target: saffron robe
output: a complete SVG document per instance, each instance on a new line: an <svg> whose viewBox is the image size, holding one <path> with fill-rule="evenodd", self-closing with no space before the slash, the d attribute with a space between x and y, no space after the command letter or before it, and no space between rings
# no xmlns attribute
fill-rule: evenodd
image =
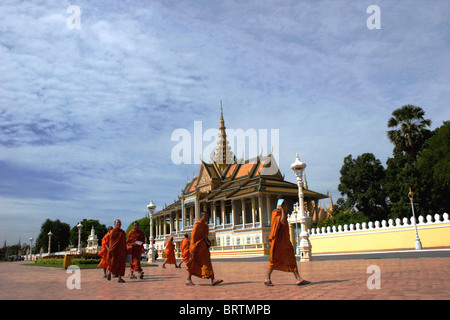
<svg viewBox="0 0 450 320"><path fill-rule="evenodd" d="M270 256L269 269L278 270L288 272L293 272L298 270L297 266L297 262L295 257L295 253L294 249L290 240L289 229L289 223L283 224L281 222L281 210L275 209L272 213L271 228L271 232L269 236L269 240L271 244L270 252Z"/></svg>
<svg viewBox="0 0 450 320"><path fill-rule="evenodd" d="M110 270L113 275L123 276L125 275L126 259L127 250L126 245L126 232L119 228L114 228L110 233L109 248L108 255L109 263L108 270Z"/></svg>
<svg viewBox="0 0 450 320"><path fill-rule="evenodd" d="M100 267L107 270L109 263L107 259L108 257L108 246L109 242L110 232L109 232L105 234L105 235L102 239L102 250L97 254L102 257L102 259L99 264L98 267Z"/></svg>
<svg viewBox="0 0 450 320"><path fill-rule="evenodd" d="M175 247L173 241L167 241L166 239L166 246L164 250L165 256L166 254L166 260L165 258L164 264L174 264L176 265L175 251ZM174 237L172 236L171 236L172 238ZM169 238L170 240L170 237Z"/></svg>
<svg viewBox="0 0 450 320"><path fill-rule="evenodd" d="M190 243L188 239L189 238L183 238L183 241L182 239L180 247L182 254L182 259L180 263L183 262L188 262L191 256L189 248L190 248Z"/></svg>
<svg viewBox="0 0 450 320"><path fill-rule="evenodd" d="M197 276L197 277L207 279L214 278L214 274L211 262L210 251L204 239L208 237L209 229L208 225L203 222L198 220L194 225L191 237L190 249L191 257L187 264L186 268L190 274Z"/></svg>
<svg viewBox="0 0 450 320"><path fill-rule="evenodd" d="M143 272L140 264L141 257L143 250L143 244L145 241L145 235L142 230L138 230L132 229L129 233L127 239L127 254L131 254L130 267L131 271L136 271ZM137 244L136 241L142 242L141 244Z"/></svg>

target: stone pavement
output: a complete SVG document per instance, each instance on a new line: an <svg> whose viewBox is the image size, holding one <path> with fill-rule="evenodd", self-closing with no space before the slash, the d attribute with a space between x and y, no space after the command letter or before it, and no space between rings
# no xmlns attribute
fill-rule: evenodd
<svg viewBox="0 0 450 320"><path fill-rule="evenodd" d="M161 268L162 260L151 266L144 267L145 276L144 280L124 278L127 283L118 283L116 277L109 281L101 277L104 272L100 269L81 269L80 278L81 289L68 289L67 281L72 274L63 269L23 266L26 262L0 262L0 300L24 299L29 300L120 300L124 299L139 300L301 300L305 299L346 300L380 300L399 299L448 300L450 296L450 258L381 259L298 262L302 278L312 281L311 285L296 287L293 274L276 271L272 274L273 287L268 287L263 284L268 262L254 261L241 261L235 262L215 260L213 266L217 279L224 279L223 284L212 287L209 280L193 277L194 287L184 285L187 274L185 268L175 269L173 265L168 265L166 269ZM369 289L367 285L369 276L369 284L377 284L373 280L376 274L366 272L372 264L379 268L379 289Z"/></svg>

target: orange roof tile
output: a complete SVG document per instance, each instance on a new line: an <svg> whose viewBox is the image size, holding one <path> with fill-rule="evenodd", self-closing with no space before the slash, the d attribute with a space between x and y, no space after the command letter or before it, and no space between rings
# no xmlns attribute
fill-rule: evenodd
<svg viewBox="0 0 450 320"><path fill-rule="evenodd" d="M189 190L189 192L191 192L195 190L195 188L197 185L198 180L196 178L195 181L194 180Z"/></svg>
<svg viewBox="0 0 450 320"><path fill-rule="evenodd" d="M263 166L265 162L265 160L261 161L261 162L257 170L256 175L259 175Z"/></svg>
<svg viewBox="0 0 450 320"><path fill-rule="evenodd" d="M226 177L230 177L233 173L237 166L237 164L233 164L232 167L231 165L227 173Z"/></svg>
<svg viewBox="0 0 450 320"><path fill-rule="evenodd" d="M236 178L238 178L249 174L250 173L252 168L255 163L255 161L252 161L252 162L245 164L241 166L239 171L236 176Z"/></svg>

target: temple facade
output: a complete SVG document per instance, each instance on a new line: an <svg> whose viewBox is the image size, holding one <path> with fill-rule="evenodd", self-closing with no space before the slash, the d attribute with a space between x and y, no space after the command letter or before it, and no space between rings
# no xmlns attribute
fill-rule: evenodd
<svg viewBox="0 0 450 320"><path fill-rule="evenodd" d="M153 215L156 230L155 241L155 246L161 256L163 256L164 242L169 235L173 235L178 258L180 254L180 243L185 234L190 234L194 224L199 218L200 212L204 211L209 214L209 225L212 257L243 256L256 256L269 254L270 246L268 239L270 232L271 213L275 209L278 198L284 198L288 202L288 206L291 210L298 201L298 188L296 184L286 181L278 168L274 157L271 153L266 156L258 155L257 157L245 160L237 160L233 153L227 140L222 109L221 114L218 141L214 155L208 163L203 161L200 165L198 175L186 184L177 200ZM318 201L328 196L309 190L305 184L304 192L305 206L305 212L312 216L317 215Z"/></svg>

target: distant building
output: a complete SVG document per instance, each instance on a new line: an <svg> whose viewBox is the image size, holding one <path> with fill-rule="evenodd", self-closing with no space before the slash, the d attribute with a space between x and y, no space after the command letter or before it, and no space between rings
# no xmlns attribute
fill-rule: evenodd
<svg viewBox="0 0 450 320"><path fill-rule="evenodd" d="M270 246L269 241L271 213L275 209L278 198L285 198L291 210L298 199L298 188L296 184L284 180L272 153L265 156L260 155L244 161L237 161L227 140L222 109L221 114L218 141L214 155L209 163L202 161L197 176L187 183L177 201L164 207L161 211L154 214L156 225L155 245L162 257L165 238L172 234L178 253L180 242L186 233L190 234L193 226L202 211L208 212L210 218L209 225L212 257L239 256L253 256L269 254ZM305 186L304 193L305 207L309 208L309 215L318 214L319 200L328 196L310 190Z"/></svg>

